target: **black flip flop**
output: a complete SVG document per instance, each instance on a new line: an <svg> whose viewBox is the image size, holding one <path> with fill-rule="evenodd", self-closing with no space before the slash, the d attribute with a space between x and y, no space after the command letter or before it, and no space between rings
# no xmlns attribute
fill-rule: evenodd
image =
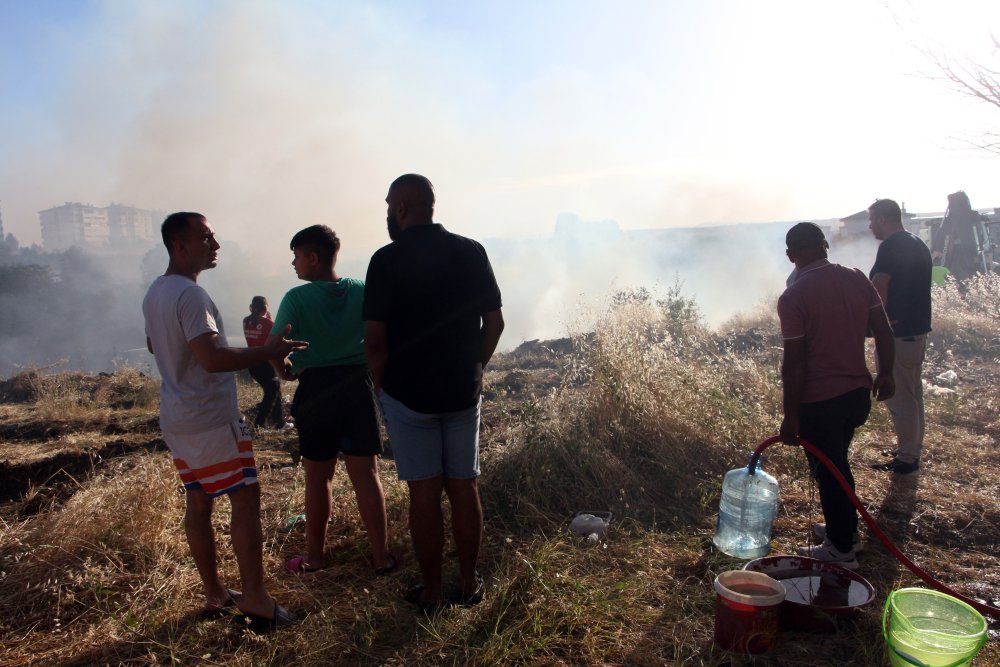
<svg viewBox="0 0 1000 667"><path fill-rule="evenodd" d="M389 575L397 571L400 564L397 558L393 554L389 554L389 558L391 559L391 564L388 566L375 568L374 573L376 577L381 577Z"/></svg>
<svg viewBox="0 0 1000 667"><path fill-rule="evenodd" d="M274 614L272 618L268 618L252 614L245 613L235 617L234 622L257 634L265 634L294 623L298 620L295 615L279 605L275 601L274 608Z"/></svg>
<svg viewBox="0 0 1000 667"><path fill-rule="evenodd" d="M425 587L421 584L412 587L405 592L403 598L408 602L416 606L421 611L429 615L433 615L445 607L447 603L443 600L438 602L426 602L421 599Z"/></svg>
<svg viewBox="0 0 1000 667"><path fill-rule="evenodd" d="M213 608L205 608L200 614L202 618L209 619L218 618L226 614L232 609L236 608L241 597L241 593L227 588L228 597L221 607Z"/></svg>

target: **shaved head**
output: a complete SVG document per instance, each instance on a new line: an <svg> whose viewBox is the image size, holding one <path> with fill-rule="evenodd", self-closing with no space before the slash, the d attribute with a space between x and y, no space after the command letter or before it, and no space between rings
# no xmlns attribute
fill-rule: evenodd
<svg viewBox="0 0 1000 667"><path fill-rule="evenodd" d="M413 173L400 176L391 183L386 197L387 209L387 228L390 239L394 241L408 228L419 225L433 225L433 218L435 198L433 185L426 177Z"/></svg>
<svg viewBox="0 0 1000 667"><path fill-rule="evenodd" d="M432 184L426 177L416 174L406 174L397 178L391 185L389 191L389 198L397 203L403 203L417 215L426 215L428 220L432 218L435 201L434 189Z"/></svg>

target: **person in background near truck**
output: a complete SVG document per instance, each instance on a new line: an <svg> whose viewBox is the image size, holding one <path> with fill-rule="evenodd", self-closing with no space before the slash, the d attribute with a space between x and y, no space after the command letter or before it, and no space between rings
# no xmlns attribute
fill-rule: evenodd
<svg viewBox="0 0 1000 667"><path fill-rule="evenodd" d="M982 223L983 216L973 209L968 195L962 190L948 195L948 207L939 229L932 237L931 252L933 262L944 266L956 280L962 281L985 269L980 251L981 247L985 241Z"/></svg>

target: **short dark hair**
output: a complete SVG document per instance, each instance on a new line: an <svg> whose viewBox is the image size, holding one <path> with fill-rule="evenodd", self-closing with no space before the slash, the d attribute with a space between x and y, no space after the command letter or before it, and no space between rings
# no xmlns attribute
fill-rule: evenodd
<svg viewBox="0 0 1000 667"><path fill-rule="evenodd" d="M891 222L902 223L902 218L900 206L896 201L889 199L876 199L874 203L868 208L869 213L875 215L889 219Z"/></svg>
<svg viewBox="0 0 1000 667"><path fill-rule="evenodd" d="M290 244L290 249L294 250L299 249L309 252L315 252L320 259L325 262L331 261L340 250L340 240L332 229L325 225L319 224L305 228L296 233L292 238Z"/></svg>
<svg viewBox="0 0 1000 667"><path fill-rule="evenodd" d="M800 222L790 228L786 235L786 246L789 251L797 251L812 248L828 248L829 246L822 229L814 223L810 222Z"/></svg>
<svg viewBox="0 0 1000 667"><path fill-rule="evenodd" d="M163 242L167 249L168 255L173 253L173 242L182 237L183 233L187 230L192 222L206 219L204 215L194 212L176 212L167 216L161 227L161 233Z"/></svg>

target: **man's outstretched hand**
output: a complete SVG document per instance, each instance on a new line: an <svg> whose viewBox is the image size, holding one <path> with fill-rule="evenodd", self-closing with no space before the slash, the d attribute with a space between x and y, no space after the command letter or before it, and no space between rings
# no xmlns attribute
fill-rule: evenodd
<svg viewBox="0 0 1000 667"><path fill-rule="evenodd" d="M268 349L268 359L283 359L288 356L291 352L307 348L310 344L305 341L297 341L286 338L292 329L292 324L287 324L279 337L272 335L268 340L264 347Z"/></svg>

